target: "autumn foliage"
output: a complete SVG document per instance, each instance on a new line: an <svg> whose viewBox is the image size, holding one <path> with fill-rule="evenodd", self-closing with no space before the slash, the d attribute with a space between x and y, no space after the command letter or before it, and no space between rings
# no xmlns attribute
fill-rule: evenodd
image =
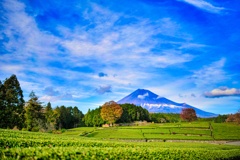
<svg viewBox="0 0 240 160"><path fill-rule="evenodd" d="M102 119L110 123L111 124L116 122L121 116L123 112L122 107L120 105L113 101L109 101L111 102L107 102L102 106L101 111L101 115Z"/></svg>
<svg viewBox="0 0 240 160"><path fill-rule="evenodd" d="M181 113L180 114L181 119L183 120L190 121L188 122L192 121L197 120L197 118L195 110L191 108L183 108Z"/></svg>
<svg viewBox="0 0 240 160"><path fill-rule="evenodd" d="M240 124L240 111L237 112L237 113L229 115L227 119L226 118L226 122L235 122L239 124Z"/></svg>

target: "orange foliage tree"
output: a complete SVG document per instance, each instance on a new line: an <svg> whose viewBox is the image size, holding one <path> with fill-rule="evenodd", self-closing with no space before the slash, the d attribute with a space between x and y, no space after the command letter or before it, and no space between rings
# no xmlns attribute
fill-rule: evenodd
<svg viewBox="0 0 240 160"><path fill-rule="evenodd" d="M109 101L111 102L107 102L102 106L101 111L101 115L102 119L110 123L111 125L117 121L121 116L123 112L122 107L120 105L113 101Z"/></svg>
<svg viewBox="0 0 240 160"><path fill-rule="evenodd" d="M188 122L192 121L197 120L197 116L195 110L191 108L183 108L180 114L181 119L183 120L190 121Z"/></svg>

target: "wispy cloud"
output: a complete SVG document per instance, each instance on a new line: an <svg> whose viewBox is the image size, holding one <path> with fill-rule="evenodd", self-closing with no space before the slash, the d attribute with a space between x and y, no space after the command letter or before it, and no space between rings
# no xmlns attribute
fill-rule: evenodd
<svg viewBox="0 0 240 160"><path fill-rule="evenodd" d="M220 7L214 6L214 5L210 3L205 0L179 0L185 2L198 8L206 11L212 13L218 13L216 14L220 13L226 9L224 7Z"/></svg>
<svg viewBox="0 0 240 160"><path fill-rule="evenodd" d="M6 43L5 41L4 45L7 50L18 55L24 55L25 59L26 59L33 54L38 58L42 58L46 56L47 53L56 53L58 48L54 45L58 42L58 39L54 36L38 29L37 24L34 18L25 12L25 8L26 8L24 4L18 1L12 0L6 0L8 1L4 1L3 5L7 12L5 14L6 21L2 24L5 28L4 33L8 38L8 42ZM39 57L38 54L42 54Z"/></svg>
<svg viewBox="0 0 240 160"><path fill-rule="evenodd" d="M195 97L197 96L193 93L192 92L191 97Z"/></svg>
<svg viewBox="0 0 240 160"><path fill-rule="evenodd" d="M43 91L43 96L40 97L40 100L46 102L52 102L62 100L71 100L73 99L73 95L69 93L68 94L65 90L65 93L62 89L61 92L59 90L55 89L52 87L46 87Z"/></svg>
<svg viewBox="0 0 240 160"><path fill-rule="evenodd" d="M231 96L240 96L240 89L234 88L222 87L218 87L220 88L213 89L213 90L209 92L205 92L204 95L207 98L217 98Z"/></svg>
<svg viewBox="0 0 240 160"><path fill-rule="evenodd" d="M6 52L1 55L0 64L2 66L0 69L2 73L14 73L18 75L24 75L25 73L27 79L32 76L26 73L42 74L51 72L46 66L50 61L58 59L58 53L60 52L56 44L58 43L59 39L55 36L47 32L40 30L33 16L30 15L25 12L26 6L22 3L18 1L12 0L8 0L2 2L5 11L3 16L5 21L1 23L2 26L1 31L6 38L3 41L3 47Z"/></svg>
<svg viewBox="0 0 240 160"><path fill-rule="evenodd" d="M109 85L105 86L100 86L100 87L96 89L96 91L98 94L102 94L112 92L112 87Z"/></svg>
<svg viewBox="0 0 240 160"><path fill-rule="evenodd" d="M57 90L56 90L52 87L46 87L43 91L46 95L51 96L56 96L60 94L61 93Z"/></svg>
<svg viewBox="0 0 240 160"><path fill-rule="evenodd" d="M194 73L192 77L191 78L195 84L199 87L204 87L218 83L228 79L227 74L224 70L223 68L225 64L226 60L225 58L222 58L218 61L216 61L208 65L203 66L203 68L199 70L194 71Z"/></svg>
<svg viewBox="0 0 240 160"><path fill-rule="evenodd" d="M121 66L132 67L130 66L148 67L150 66L164 68L168 66L183 63L190 61L193 57L188 54L175 49L169 50L162 49L159 53L151 51L160 43L157 39L155 40L154 36L161 35L177 37L188 37L183 35L178 24L170 18L163 18L153 23L146 19L136 19L134 24L128 24L116 25L116 22L121 20L126 15L119 14L105 9L95 4L94 3L92 12L86 11L85 14L85 18L90 20L92 24L96 24L86 31L85 28L78 28L72 31L61 27L60 31L67 37L60 43L71 55L74 59L77 57L81 57L86 60L87 59L95 60L101 63L107 64L109 66L117 64ZM100 17L96 18L99 14L104 14L102 20ZM141 62L143 59L149 63ZM104 17L110 17L106 20Z"/></svg>
<svg viewBox="0 0 240 160"><path fill-rule="evenodd" d="M155 46L158 43L152 38L158 34L170 35L172 36L177 35L179 26L169 18L164 18L160 20L155 24L151 24L147 19L136 20L136 23L132 24L115 25L116 21L124 17L125 15L116 13L92 3L92 10L88 11L89 10L84 11L84 18L90 21L90 25L95 26L88 29L84 27L76 27L73 30L65 27L59 26L59 31L63 37L57 37L49 32L45 32L39 29L35 19L25 12L25 5L17 1L11 0L4 3L5 7L8 11L6 15L8 21L4 24L5 28L4 32L10 40L5 44L5 48L16 56L16 61L27 62L26 65L22 63L23 67L18 67L18 69L31 70L31 72L39 72L39 68L43 74L44 73L48 75L59 73L61 73L53 68L47 68L47 64L57 61L58 63L62 64L66 61L70 62L74 66L80 66L89 65L94 69L96 69L103 64L105 64L109 67L117 64L122 67L130 68L143 67L157 67L164 68L168 66L187 62L191 60L193 56L174 50L167 50L156 53L152 52L152 50ZM64 48L69 54L62 60L62 51L58 48ZM13 71L17 64L9 64L11 66L4 70L8 73L10 69ZM28 67L29 64L37 66L38 68L34 68ZM148 63L141 62L144 58ZM70 72L65 69L60 72ZM14 36L18 34L18 38ZM6 56L4 59L10 58ZM64 77L69 79L69 76Z"/></svg>

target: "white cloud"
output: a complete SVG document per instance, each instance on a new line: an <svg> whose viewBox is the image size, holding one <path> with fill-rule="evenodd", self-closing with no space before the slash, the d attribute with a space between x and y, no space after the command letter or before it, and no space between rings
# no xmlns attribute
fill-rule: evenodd
<svg viewBox="0 0 240 160"><path fill-rule="evenodd" d="M24 66L15 64L13 65L5 64L5 65L0 67L0 71L5 72L11 73L15 74L24 69Z"/></svg>
<svg viewBox="0 0 240 160"><path fill-rule="evenodd" d="M226 9L223 7L217 7L210 3L204 0L179 0L185 2L194 6L201 9L211 13L220 13L224 10Z"/></svg>
<svg viewBox="0 0 240 160"><path fill-rule="evenodd" d="M59 100L59 97L57 96L48 96L46 95L39 98L40 101L49 102L55 102Z"/></svg>
<svg viewBox="0 0 240 160"><path fill-rule="evenodd" d="M234 88L222 87L218 87L220 88L213 89L213 90L209 92L205 92L204 95L205 97L210 98L216 98L230 96L240 96L240 89Z"/></svg>
<svg viewBox="0 0 240 160"><path fill-rule="evenodd" d="M180 44L180 45L179 49L194 49L195 48L199 50L199 49L203 48L210 47L210 46L203 44L196 43L182 42L183 43L178 43L176 44Z"/></svg>
<svg viewBox="0 0 240 160"><path fill-rule="evenodd" d="M139 64L141 65L149 67L149 66L153 66L161 68L165 68L171 65L176 65L191 61L191 60L195 57L189 54L182 54L181 52L173 50L167 50L165 51L159 55L152 55L144 57L144 58L147 63Z"/></svg>

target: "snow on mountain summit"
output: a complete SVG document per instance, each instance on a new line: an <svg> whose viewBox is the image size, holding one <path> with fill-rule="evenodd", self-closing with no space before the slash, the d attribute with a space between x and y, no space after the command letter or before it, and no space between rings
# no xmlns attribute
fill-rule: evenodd
<svg viewBox="0 0 240 160"><path fill-rule="evenodd" d="M196 113L198 117L213 117L217 116L217 114L206 112L197 108L184 103L177 103L168 99L164 97L160 97L160 96L148 90L144 89L137 89L137 90L133 92L127 96L117 102L120 104L128 103L138 105L136 106L140 106L148 110L149 112L156 113L162 112L163 113L180 113L183 107L184 108L191 108L195 109Z"/></svg>
<svg viewBox="0 0 240 160"><path fill-rule="evenodd" d="M148 92L143 95L138 95L137 99L138 98L141 99L145 99L145 97L149 96Z"/></svg>

